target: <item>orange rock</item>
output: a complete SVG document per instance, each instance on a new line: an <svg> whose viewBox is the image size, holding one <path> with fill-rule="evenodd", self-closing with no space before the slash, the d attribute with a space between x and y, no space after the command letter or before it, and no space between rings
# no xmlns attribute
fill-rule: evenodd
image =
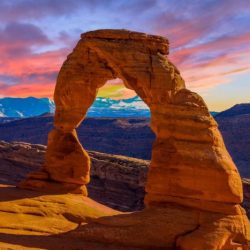
<svg viewBox="0 0 250 250"><path fill-rule="evenodd" d="M75 130L84 118L88 109L95 99L99 88L108 80L118 77L122 79L126 87L134 90L151 109L151 126L157 137L153 148L151 165L146 186L147 193L145 201L147 207L158 206L167 206L172 203L213 213L220 213L222 218L216 223L206 227L206 222L195 231L178 239L177 244L182 249L230 249L228 242L232 239L240 240L234 234L232 229L235 222L238 225L241 239L249 236L243 228L249 227L247 220L243 220L242 210L238 204L242 202L243 196L241 180L238 171L226 149L216 123L210 114L202 98L197 94L186 89L185 84L178 70L167 58L168 50L168 40L162 37L124 30L101 30L84 33L73 51L64 63L58 77L54 95L56 107L55 120L55 129L50 133L45 164L43 170L48 173L48 181L53 181L60 185L63 191L65 182L81 186L86 184L89 180L89 158L79 143ZM34 188L34 178L30 177L21 186ZM223 233L217 235L215 240L209 240L215 236L216 229ZM227 222L227 226L222 230L223 216ZM238 219L226 219L230 215L238 217Z"/></svg>
<svg viewBox="0 0 250 250"><path fill-rule="evenodd" d="M195 250L211 249L215 250L222 249L226 250L235 249L249 249L248 242L243 236L249 234L249 228L241 226L248 221L243 213L239 216L233 215L226 216L222 214L192 209L174 204L169 203L167 207L152 207L132 213L122 213L109 208L81 195L73 194L47 194L19 189L12 186L0 185L0 249L53 249L60 250L65 248L71 250L80 249L103 250L161 249L176 249L176 246L180 246L180 249Z"/></svg>

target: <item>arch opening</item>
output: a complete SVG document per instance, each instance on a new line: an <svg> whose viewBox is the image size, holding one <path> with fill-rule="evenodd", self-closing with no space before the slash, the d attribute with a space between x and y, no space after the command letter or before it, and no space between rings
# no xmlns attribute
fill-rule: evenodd
<svg viewBox="0 0 250 250"><path fill-rule="evenodd" d="M150 111L147 105L139 98L134 90L130 90L125 87L122 80L117 78L117 79L108 80L98 91L96 99L88 111L87 116L77 130L79 139L91 158L90 174L91 176L90 181L87 186L89 197L109 207L122 211L136 211L144 208L145 186L149 163L151 158L152 146L155 136L150 127ZM125 176L133 176L132 180ZM84 126L88 127L85 134ZM93 113L100 111L99 115ZM140 179L140 184L137 183Z"/></svg>
<svg viewBox="0 0 250 250"><path fill-rule="evenodd" d="M115 100L132 98L133 97L136 95L137 95L135 91L126 87L122 79L117 77L117 78L107 80L104 85L100 88L99 88L98 92L97 97L108 98L115 99Z"/></svg>
<svg viewBox="0 0 250 250"><path fill-rule="evenodd" d="M139 97L135 91L126 87L123 82L120 78L108 80L100 89L99 87L96 98L93 103L89 108L87 113L87 117L98 117L121 118L126 118L124 117L130 118L134 117L135 118L139 118L150 117L150 110L147 104Z"/></svg>

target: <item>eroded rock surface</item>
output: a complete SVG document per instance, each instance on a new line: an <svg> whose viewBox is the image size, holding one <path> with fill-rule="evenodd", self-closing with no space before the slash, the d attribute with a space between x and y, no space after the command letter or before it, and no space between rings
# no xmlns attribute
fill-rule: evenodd
<svg viewBox="0 0 250 250"><path fill-rule="evenodd" d="M249 238L249 223L246 217L244 209L239 205L243 199L242 183L238 171L226 149L222 138L215 121L210 114L202 98L197 94L186 89L185 83L176 67L167 59L168 49L168 40L162 37L124 30L99 30L82 34L80 41L64 63L58 76L54 97L56 108L54 124L55 128L49 134L45 163L42 170L29 176L27 180L21 183L20 187L31 189L62 191L87 195L86 185L89 181L90 169L90 161L87 153L80 144L75 130L84 118L88 109L96 98L98 89L104 85L106 81L118 77L122 79L125 86L135 91L150 108L151 114L151 127L156 135L146 186L145 203L148 209L165 208L168 212L171 205L187 207L187 212L194 221L194 228L188 220L187 223L190 228L176 232L174 239L165 231L162 235L167 240L156 245L156 240L160 234L154 233L149 236L146 232L135 240L126 241L128 245L145 246L145 239L150 239L156 247L177 244L179 248L191 250L200 249L229 249L238 245L243 248ZM107 229L94 224L89 228L84 227L83 238L89 231L100 236L99 241L108 240L113 235L125 231L112 225L109 235L105 234ZM125 230L130 238L134 232L134 226ZM124 244L124 237L118 237L117 242ZM170 225L175 219L170 215ZM142 223L140 229L146 226Z"/></svg>
<svg viewBox="0 0 250 250"><path fill-rule="evenodd" d="M112 249L116 250L151 249L169 249L173 250L184 243L188 247L180 249L228 249L233 243L234 249L248 249L247 243L241 236L247 232L243 232L242 221L245 215L238 216L224 215L193 209L187 209L187 207L170 204L164 208L160 207L151 207L135 213L122 213L99 204L88 198L81 195L73 194L45 194L35 191L30 191L18 189L12 186L0 185L0 249L58 249L87 250L85 249L97 250ZM206 226L206 230L199 228L199 222ZM196 232L196 237L188 238L191 232ZM245 248L241 248L244 241ZM225 240L222 246L221 239ZM177 242L175 236L179 236ZM231 237L233 231L234 238ZM202 243L203 248L199 248Z"/></svg>
<svg viewBox="0 0 250 250"><path fill-rule="evenodd" d="M11 249L15 250L34 249L51 249L84 250L88 249L95 250L102 250L109 249L118 250L128 249L122 246L111 244L103 244L91 242L80 239L72 239L72 237L67 237L66 233L76 230L80 224L85 224L100 217L107 216L114 216L121 213L104 206L88 198L81 195L67 194L47 195L37 192L18 189L12 186L0 185L0 249L3 250Z"/></svg>
<svg viewBox="0 0 250 250"><path fill-rule="evenodd" d="M91 182L88 184L89 196L96 201L118 210L123 211L131 211L140 210L144 207L143 202L145 194L145 187L147 174L149 165L149 161L134 158L108 154L92 151L88 151L91 161ZM0 171L1 175L0 184L16 185L30 172L38 170L42 167L46 150L46 146L21 142L13 142L11 143L0 141ZM243 204L250 218L250 180L245 178L242 180L244 188L244 200Z"/></svg>
<svg viewBox="0 0 250 250"><path fill-rule="evenodd" d="M46 195L35 192L20 191L12 187L1 186L0 191L0 226L0 245L1 249L19 249L19 245L46 249L56 247L61 250L65 244L68 249L111 249L120 249L121 245L150 246L156 242L160 245L171 245L176 234L184 234L188 230L194 230L197 226L197 220L207 220L207 227L213 230L211 222L229 225L231 216L221 221L210 213L200 213L197 209L190 210L184 207L168 204L167 208L151 209L139 213L125 214L106 208L86 198L82 199L81 195ZM146 182L146 175L148 162L126 157L93 152L89 152L91 160L91 181L88 186L90 197L109 206L123 210L130 210L141 209L144 196L144 186ZM16 184L27 172L37 170L42 164L46 148L43 146L17 142L13 143L0 142L0 157L1 175L5 183ZM105 242L104 245L88 243L89 240ZM109 217L103 220L104 211L110 211ZM246 210L249 202L247 196L244 203ZM85 224L87 215L89 223L94 219L95 223ZM121 234L122 238L113 236ZM71 234L63 234L72 230ZM77 228L80 221L82 226ZM118 245L112 246L116 241ZM247 195L249 189L245 189ZM134 234L138 237L130 237ZM60 243L57 242L60 235ZM157 231L157 236L153 233ZM245 186L247 180L244 180ZM147 235L147 241L144 240ZM221 218L221 214L217 215ZM55 234L59 234L56 238Z"/></svg>

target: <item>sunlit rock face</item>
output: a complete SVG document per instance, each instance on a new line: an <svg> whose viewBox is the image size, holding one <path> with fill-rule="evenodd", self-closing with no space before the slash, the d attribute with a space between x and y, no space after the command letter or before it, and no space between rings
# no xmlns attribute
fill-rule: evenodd
<svg viewBox="0 0 250 250"><path fill-rule="evenodd" d="M90 163L89 156L80 144L75 130L83 120L89 108L95 100L99 88L103 86L107 80L117 78L122 79L126 87L134 90L149 107L151 112L151 127L156 136L152 152L152 158L146 186L146 193L145 202L147 209L156 208L165 208L169 211L169 206L184 206L188 213L184 216L182 209L167 215L167 221L176 221L176 215L181 214L186 223L191 226L176 232L163 245L176 244L181 249L231 249L234 244L242 246L247 244L245 239L249 237L249 224L243 208L239 205L242 201L242 183L238 172L224 145L223 139L217 128L217 124L209 113L206 105L199 95L186 89L185 84L178 70L167 58L169 44L167 39L162 37L124 30L98 30L82 34L80 41L64 63L58 76L54 97L56 108L54 128L49 134L48 145L44 167L40 172L32 174L28 179L20 184L20 187L50 191L57 190L88 195L85 186L89 181ZM79 235L87 235L91 238L96 237L101 241L112 237L114 228L107 231L102 227L86 229L88 233L80 231ZM141 231L141 238L126 240L132 245L140 245L145 237ZM162 237L168 237L168 233L162 228ZM124 239L118 237L117 241L123 244ZM131 220L136 220L136 214ZM145 224L140 227L145 229Z"/></svg>

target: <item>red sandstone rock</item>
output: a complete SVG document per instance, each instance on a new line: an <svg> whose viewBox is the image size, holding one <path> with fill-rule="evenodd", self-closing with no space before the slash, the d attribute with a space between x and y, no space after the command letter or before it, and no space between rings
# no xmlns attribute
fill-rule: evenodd
<svg viewBox="0 0 250 250"><path fill-rule="evenodd" d="M99 88L103 86L107 80L118 77L122 79L126 87L134 90L151 109L151 127L156 135L156 140L153 148L151 164L146 187L147 194L145 200L147 207L166 207L170 204L176 204L198 210L194 217L201 215L199 210L211 213L206 220L195 220L198 228L187 234L177 238L177 245L182 249L194 250L199 249L229 249L234 247L234 242L242 246L249 237L249 224L243 210L239 205L242 201L242 185L239 173L225 147L223 140L215 122L201 97L197 94L185 89L185 83L176 67L167 59L168 43L166 39L141 33L122 30L102 30L84 34L73 51L64 63L58 77L54 97L56 106L55 121L55 129L50 133L45 164L43 170L48 173L49 182L54 181L64 189L64 182L79 185L80 191L89 179L89 158L79 143L75 130L84 118L88 109L95 99ZM34 188L34 178L30 177L21 185L26 188ZM218 216L218 212L220 216L212 224L207 222Z"/></svg>

